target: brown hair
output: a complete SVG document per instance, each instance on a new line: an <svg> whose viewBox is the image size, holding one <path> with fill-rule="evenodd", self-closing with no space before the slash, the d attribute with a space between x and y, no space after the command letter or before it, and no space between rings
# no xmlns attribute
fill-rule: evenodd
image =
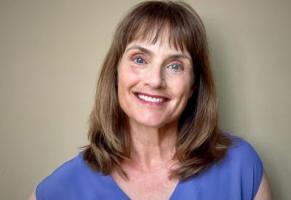
<svg viewBox="0 0 291 200"><path fill-rule="evenodd" d="M171 174L184 180L185 179L200 172L213 163L223 158L231 141L219 131L217 124L217 102L214 83L210 67L205 28L199 16L190 6L183 2L161 1L147 1L139 4L131 10L127 16L120 22L114 35L112 44L103 64L96 91L95 104L90 116L90 126L88 135L90 143L86 148L84 154L84 158L89 164L93 168L105 174L110 174L114 168L123 173L120 165L125 159L130 159L131 145L130 137L128 132L127 117L120 107L117 96L117 67L127 45L136 38L150 40L154 43L158 40L165 28L169 31L169 43L182 50L187 50L190 54L192 59L194 74L194 82L195 90L180 118L177 134L176 151L175 157L180 163L180 167Z"/></svg>

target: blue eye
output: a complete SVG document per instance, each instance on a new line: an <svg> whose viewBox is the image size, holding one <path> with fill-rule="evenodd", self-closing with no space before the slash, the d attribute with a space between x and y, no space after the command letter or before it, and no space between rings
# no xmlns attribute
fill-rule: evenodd
<svg viewBox="0 0 291 200"><path fill-rule="evenodd" d="M183 70L182 65L177 63L174 63L169 65L166 67L175 72L179 72Z"/></svg>
<svg viewBox="0 0 291 200"><path fill-rule="evenodd" d="M138 56L134 58L133 61L134 62L137 64L145 64L146 62L144 58L140 56Z"/></svg>

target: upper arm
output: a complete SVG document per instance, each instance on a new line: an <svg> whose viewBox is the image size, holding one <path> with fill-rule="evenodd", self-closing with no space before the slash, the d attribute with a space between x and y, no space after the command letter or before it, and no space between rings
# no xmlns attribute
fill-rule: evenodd
<svg viewBox="0 0 291 200"><path fill-rule="evenodd" d="M272 198L271 193L271 189L268 181L267 178L266 174L264 172L262 179L257 193L254 199L255 200L271 200Z"/></svg>
<svg viewBox="0 0 291 200"><path fill-rule="evenodd" d="M36 197L35 191L30 195L29 200L37 200Z"/></svg>

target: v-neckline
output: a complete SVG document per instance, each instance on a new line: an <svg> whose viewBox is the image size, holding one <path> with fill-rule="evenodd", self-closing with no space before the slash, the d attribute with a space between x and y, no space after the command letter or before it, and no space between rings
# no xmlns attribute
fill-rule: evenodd
<svg viewBox="0 0 291 200"><path fill-rule="evenodd" d="M114 179L112 176L113 175L108 175L108 177L112 183L113 185L123 197L130 200L131 199L126 193L118 184ZM174 197L178 190L181 184L181 180L178 180L174 188L174 189L171 194L169 198L169 200L170 200Z"/></svg>

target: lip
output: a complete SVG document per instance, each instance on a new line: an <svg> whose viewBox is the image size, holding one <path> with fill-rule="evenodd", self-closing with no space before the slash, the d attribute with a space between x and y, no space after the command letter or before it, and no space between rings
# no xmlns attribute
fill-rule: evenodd
<svg viewBox="0 0 291 200"><path fill-rule="evenodd" d="M152 94L145 93L139 92L133 92L135 96L139 95L143 95L154 98L163 98L165 100L169 100L169 98L165 96Z"/></svg>
<svg viewBox="0 0 291 200"><path fill-rule="evenodd" d="M139 92L133 92L134 95L138 100L144 104L153 105L157 105L159 106L170 100L168 97L160 95L152 94L145 93ZM153 98L159 98L164 99L160 102L154 102L146 101L140 98L139 95L142 95Z"/></svg>

